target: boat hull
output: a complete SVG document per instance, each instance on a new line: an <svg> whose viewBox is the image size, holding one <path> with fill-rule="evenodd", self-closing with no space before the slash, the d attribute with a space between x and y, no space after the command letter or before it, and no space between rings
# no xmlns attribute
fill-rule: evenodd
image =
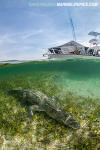
<svg viewBox="0 0 100 150"><path fill-rule="evenodd" d="M85 55L77 55L63 54L48 54L48 59L58 59L56 60L60 59L58 60L66 59L79 58L92 59L100 59L100 57L93 56Z"/></svg>

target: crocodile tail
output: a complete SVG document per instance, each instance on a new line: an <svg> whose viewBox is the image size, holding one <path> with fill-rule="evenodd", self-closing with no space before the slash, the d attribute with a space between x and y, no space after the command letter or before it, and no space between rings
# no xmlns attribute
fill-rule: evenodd
<svg viewBox="0 0 100 150"><path fill-rule="evenodd" d="M7 94L11 95L18 94L22 94L23 92L23 90L11 90L7 91Z"/></svg>

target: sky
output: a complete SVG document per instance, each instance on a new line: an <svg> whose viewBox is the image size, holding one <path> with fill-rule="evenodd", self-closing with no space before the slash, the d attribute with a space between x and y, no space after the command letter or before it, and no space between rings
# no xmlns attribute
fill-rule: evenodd
<svg viewBox="0 0 100 150"><path fill-rule="evenodd" d="M87 34L91 31L95 31L100 32L100 4L99 0L0 0L0 60L25 60L40 59L49 47L58 46L70 41L73 40L72 32L72 28L70 22L70 15L73 20L76 36L77 43L78 42L88 46L88 41L92 38ZM77 3L75 2L80 3L95 3L99 4L97 6L77 7L74 6L70 7L59 7L58 8L57 3Z"/></svg>

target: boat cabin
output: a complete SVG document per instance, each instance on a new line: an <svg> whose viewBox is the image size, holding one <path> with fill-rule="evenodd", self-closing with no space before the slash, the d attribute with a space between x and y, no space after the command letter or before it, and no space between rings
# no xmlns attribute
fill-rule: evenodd
<svg viewBox="0 0 100 150"><path fill-rule="evenodd" d="M85 54L86 47L82 45L81 44L74 41L70 41L70 42L64 44L60 46L49 48L48 51L50 54L70 54L83 55Z"/></svg>

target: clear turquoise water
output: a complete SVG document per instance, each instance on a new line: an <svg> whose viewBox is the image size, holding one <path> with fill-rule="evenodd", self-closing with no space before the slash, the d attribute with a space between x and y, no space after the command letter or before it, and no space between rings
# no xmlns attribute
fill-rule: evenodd
<svg viewBox="0 0 100 150"><path fill-rule="evenodd" d="M6 66L0 67L0 80L4 79L7 80L11 79L13 75L16 78L20 76L20 78L23 78L35 76L40 73L43 74L45 74L45 78L46 78L46 74L51 73L52 73L52 79L54 83L58 86L62 88L64 88L65 91L70 91L75 94L87 97L98 98L100 97L100 60L90 59L92 60L84 59L69 59L71 60L59 61L55 61L37 62L33 62L29 63ZM42 76L38 77L41 78L41 77Z"/></svg>

